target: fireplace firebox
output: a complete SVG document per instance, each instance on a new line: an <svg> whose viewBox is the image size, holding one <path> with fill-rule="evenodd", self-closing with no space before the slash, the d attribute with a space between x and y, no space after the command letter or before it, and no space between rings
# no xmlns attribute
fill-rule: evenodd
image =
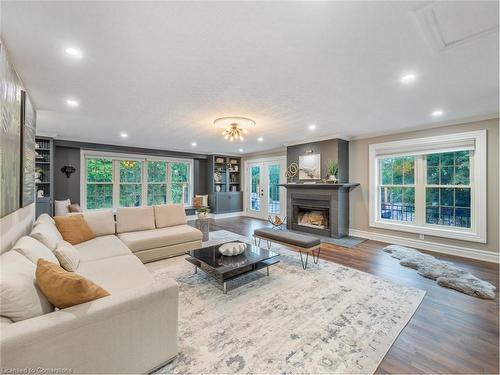
<svg viewBox="0 0 500 375"><path fill-rule="evenodd" d="M295 199L292 203L293 209L292 222L294 227L299 230L330 236L330 202L328 201L305 199Z"/></svg>

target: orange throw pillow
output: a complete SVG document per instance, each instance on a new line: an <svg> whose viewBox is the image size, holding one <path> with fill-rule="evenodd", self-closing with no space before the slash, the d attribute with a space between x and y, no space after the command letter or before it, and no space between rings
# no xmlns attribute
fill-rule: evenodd
<svg viewBox="0 0 500 375"><path fill-rule="evenodd" d="M68 272L58 265L40 258L37 263L36 274L36 282L39 288L51 304L60 309L62 309L98 299L110 295L106 290L84 277L73 272Z"/></svg>
<svg viewBox="0 0 500 375"><path fill-rule="evenodd" d="M82 215L71 215L69 216L56 216L53 218L56 226L58 230L61 234L64 240L68 242L73 245L93 239L96 237L94 233Z"/></svg>

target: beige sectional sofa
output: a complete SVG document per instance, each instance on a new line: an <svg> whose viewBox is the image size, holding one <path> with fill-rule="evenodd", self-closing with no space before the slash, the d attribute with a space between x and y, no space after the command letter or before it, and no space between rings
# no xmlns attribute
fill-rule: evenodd
<svg viewBox="0 0 500 375"><path fill-rule="evenodd" d="M40 217L35 224L31 235L20 238L14 246L0 257L2 275L0 292L1 314L0 359L2 368L69 369L74 373L145 373L165 364L177 355L178 289L176 282L169 279L155 280L142 263L183 253L187 250L201 247L201 232L187 225L184 210L171 206L127 208L118 210L116 224L112 212L85 212L84 217L97 237L74 246L80 254L80 262L75 272L84 276L106 289L111 295L100 299L61 310L55 309L37 288L35 279L36 261L40 258L59 263L52 252L56 243L62 239L50 216Z"/></svg>

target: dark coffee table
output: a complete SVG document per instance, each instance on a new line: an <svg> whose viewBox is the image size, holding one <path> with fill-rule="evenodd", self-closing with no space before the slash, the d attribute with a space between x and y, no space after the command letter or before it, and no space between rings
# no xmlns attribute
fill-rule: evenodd
<svg viewBox="0 0 500 375"><path fill-rule="evenodd" d="M244 244L248 247L242 254L234 256L223 256L218 249L222 244L207 247L187 252L189 256L185 259L195 266L195 274L199 268L223 285L224 294L227 292L227 282L252 272L265 268L269 276L269 266L279 262L279 254L273 252L250 244ZM242 242L240 241L229 241L232 242Z"/></svg>

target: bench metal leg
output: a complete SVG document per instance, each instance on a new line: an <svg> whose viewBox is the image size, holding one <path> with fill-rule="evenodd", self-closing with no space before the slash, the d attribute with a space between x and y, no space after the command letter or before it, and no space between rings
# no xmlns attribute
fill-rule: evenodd
<svg viewBox="0 0 500 375"><path fill-rule="evenodd" d="M269 276L269 267L266 267L267 272L267 276Z"/></svg>
<svg viewBox="0 0 500 375"><path fill-rule="evenodd" d="M304 261L302 252L299 248L300 259L301 259L302 266L304 270L307 269L308 259L309 254L310 253L306 252L306 259L304 263Z"/></svg>
<svg viewBox="0 0 500 375"><path fill-rule="evenodd" d="M320 246L317 250L317 255L315 256L314 250L311 251L312 253L314 263L317 264L319 263L319 260L321 248Z"/></svg>
<svg viewBox="0 0 500 375"><path fill-rule="evenodd" d="M197 274L198 267L196 266L195 265L194 274Z"/></svg>
<svg viewBox="0 0 500 375"><path fill-rule="evenodd" d="M226 294L227 294L227 283L225 282L223 282L223 293Z"/></svg>
<svg viewBox="0 0 500 375"><path fill-rule="evenodd" d="M267 249L270 250L272 246L272 242L270 241L266 241L267 243Z"/></svg>

